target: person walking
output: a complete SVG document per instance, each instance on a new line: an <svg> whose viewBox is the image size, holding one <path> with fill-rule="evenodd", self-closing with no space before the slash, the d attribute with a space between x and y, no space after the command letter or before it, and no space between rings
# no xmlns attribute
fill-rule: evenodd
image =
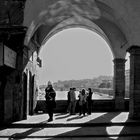
<svg viewBox="0 0 140 140"><path fill-rule="evenodd" d="M53 116L55 106L56 108L55 96L56 98L56 93L53 87L51 82L49 80L48 85L45 90L46 95L45 93L45 95L47 108L48 109L48 113L49 117L48 122L54 121L53 120Z"/></svg>
<svg viewBox="0 0 140 140"><path fill-rule="evenodd" d="M88 88L87 99L87 114L90 115L91 115L92 109L92 96L93 92L92 92L91 88Z"/></svg>
<svg viewBox="0 0 140 140"><path fill-rule="evenodd" d="M82 113L85 117L86 110L87 106L86 108L87 104L87 97L85 89L81 89L83 90L79 92L81 93L78 95L79 99L79 113L80 117Z"/></svg>

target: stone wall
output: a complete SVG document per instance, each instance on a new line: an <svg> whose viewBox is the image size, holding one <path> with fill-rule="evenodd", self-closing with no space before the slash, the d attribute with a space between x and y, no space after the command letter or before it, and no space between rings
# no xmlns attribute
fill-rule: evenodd
<svg viewBox="0 0 140 140"><path fill-rule="evenodd" d="M113 100L93 100L92 103L92 112L110 112L115 111L115 101ZM67 101L65 100L57 100L56 103L55 113L66 113L67 109ZM37 100L37 105L35 110L34 110L36 113L40 111L46 112L47 108L46 109L46 104L44 100L39 100L38 102ZM125 107L123 111L129 111L129 100L125 100ZM76 113L78 110L78 105L76 108Z"/></svg>
<svg viewBox="0 0 140 140"><path fill-rule="evenodd" d="M1 0L0 3L0 24L10 24L8 23L15 25L22 25L23 21L24 11L23 12L24 8L25 0L11 0L9 1L5 0Z"/></svg>

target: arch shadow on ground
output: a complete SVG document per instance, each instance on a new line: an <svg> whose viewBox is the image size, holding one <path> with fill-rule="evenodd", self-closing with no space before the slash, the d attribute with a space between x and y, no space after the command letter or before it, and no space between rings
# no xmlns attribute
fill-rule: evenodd
<svg viewBox="0 0 140 140"><path fill-rule="evenodd" d="M74 139L78 138L83 139L87 139L100 138L106 140L112 140L116 139L117 140L121 140L134 137L134 140L139 140L140 138L140 130L132 123L129 124L129 120L126 121L126 124L122 122L113 123L112 120L113 119L122 113L118 112L114 112L112 113L107 113L102 115L85 123L70 123L66 124L62 123L47 123L47 121L44 121L40 123L32 124L28 124L22 123L8 125L10 126L8 127L13 129L16 128L22 129L29 128L28 130L20 133L15 133L10 136L8 136L6 137L10 139L20 139L29 138L34 139L32 138L43 139L51 139L49 140L58 139L68 139L72 138ZM60 134L52 135L47 134L47 130L46 133L46 135L42 134L44 135L41 134L42 129L44 131L50 128L52 128L52 130L56 128L58 128L58 130L62 128L64 129L71 128L75 128L72 130L73 129L66 131L68 132L61 132ZM114 126L121 127L121 129L119 133L109 133L107 128L116 127ZM70 118L69 121L69 122L77 119L79 117L77 116L72 116L71 120ZM80 115L79 119L88 117L89 116L81 117ZM5 138L6 136L1 136L0 134L0 138ZM138 127L140 128L140 123L137 123ZM37 131L38 135L34 135ZM135 127L130 127L133 126ZM136 127L135 129L133 128Z"/></svg>

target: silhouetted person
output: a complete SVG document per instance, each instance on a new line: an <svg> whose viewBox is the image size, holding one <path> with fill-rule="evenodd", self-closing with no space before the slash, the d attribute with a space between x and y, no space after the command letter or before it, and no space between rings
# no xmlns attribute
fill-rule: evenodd
<svg viewBox="0 0 140 140"><path fill-rule="evenodd" d="M91 115L92 109L92 96L93 92L92 92L91 88L88 88L87 99L87 112L90 116Z"/></svg>
<svg viewBox="0 0 140 140"><path fill-rule="evenodd" d="M45 90L46 94L45 96L46 100L46 104L48 109L48 113L49 117L48 122L53 121L53 113L55 106L56 108L56 104L55 100L56 94L55 90L54 90L51 82L49 80L48 85Z"/></svg>
<svg viewBox="0 0 140 140"><path fill-rule="evenodd" d="M76 88L72 88L71 92L70 93L70 115L74 115L75 114L76 100L76 93L75 95Z"/></svg>
<svg viewBox="0 0 140 140"><path fill-rule="evenodd" d="M78 95L79 99L79 113L80 117L82 113L85 117L86 110L87 106L86 108L87 104L87 97L85 89L81 89L83 90L79 92L81 93Z"/></svg>
<svg viewBox="0 0 140 140"><path fill-rule="evenodd" d="M70 95L72 91L72 89L71 87L67 94L67 112L70 113Z"/></svg>

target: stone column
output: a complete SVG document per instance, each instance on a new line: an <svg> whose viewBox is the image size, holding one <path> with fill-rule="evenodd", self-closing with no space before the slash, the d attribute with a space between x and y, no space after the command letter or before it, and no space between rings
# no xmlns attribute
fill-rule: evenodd
<svg viewBox="0 0 140 140"><path fill-rule="evenodd" d="M4 92L7 80L6 82L6 78L5 73L0 71L0 121L2 125L4 122L4 102L5 104L4 97Z"/></svg>
<svg viewBox="0 0 140 140"><path fill-rule="evenodd" d="M115 109L119 111L124 110L124 105L125 89L125 64L126 60L121 58L117 58L113 60L114 62L114 85L115 101Z"/></svg>
<svg viewBox="0 0 140 140"><path fill-rule="evenodd" d="M129 109L129 117L133 119L140 119L140 46L133 46L129 48L128 51L130 54L130 94Z"/></svg>

